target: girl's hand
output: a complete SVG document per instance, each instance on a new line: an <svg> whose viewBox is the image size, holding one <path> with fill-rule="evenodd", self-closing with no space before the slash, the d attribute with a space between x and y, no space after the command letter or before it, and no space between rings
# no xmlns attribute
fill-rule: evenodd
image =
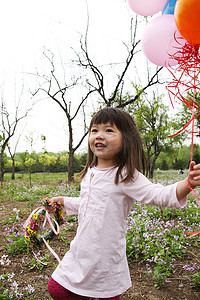
<svg viewBox="0 0 200 300"><path fill-rule="evenodd" d="M197 164L193 161L190 164L188 175L188 178L187 176L189 186L193 189L197 186L200 186L200 164L195 165Z"/></svg>
<svg viewBox="0 0 200 300"><path fill-rule="evenodd" d="M64 206L64 197L60 196L58 197L54 197L49 200L49 204L53 206L52 207L48 207L48 212L51 213L55 213L56 209L56 208L53 207L54 203L57 203L63 206Z"/></svg>
<svg viewBox="0 0 200 300"><path fill-rule="evenodd" d="M196 164L193 160L190 164L190 165L188 173L187 178L186 178L178 183L176 191L177 197L179 201L189 194L191 190L190 189L190 188L194 189L196 186L200 186L200 164L196 165Z"/></svg>

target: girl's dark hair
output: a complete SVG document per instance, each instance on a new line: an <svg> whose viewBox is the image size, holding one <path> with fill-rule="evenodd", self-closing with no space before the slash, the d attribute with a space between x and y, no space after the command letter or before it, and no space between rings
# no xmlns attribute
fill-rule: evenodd
<svg viewBox="0 0 200 300"><path fill-rule="evenodd" d="M119 181L124 182L130 182L134 177L135 168L136 169L141 172L146 173L146 161L141 138L132 117L126 112L116 108L106 107L97 112L93 117L90 124L89 133L90 134L91 129L94 124L105 124L109 122L112 126L114 124L122 133L122 141L123 145L121 151L117 154L115 158L116 164L118 168L115 179L115 183L118 185ZM89 167L93 163L97 163L97 157L93 153L88 144L88 154L86 166L80 174L82 179L84 177ZM127 170L123 178L122 171L125 166Z"/></svg>

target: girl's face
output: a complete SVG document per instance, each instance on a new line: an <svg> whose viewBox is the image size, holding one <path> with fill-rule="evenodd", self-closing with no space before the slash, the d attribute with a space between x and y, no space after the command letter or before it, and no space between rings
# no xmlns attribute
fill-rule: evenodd
<svg viewBox="0 0 200 300"><path fill-rule="evenodd" d="M97 167L102 168L110 167L115 165L115 155L120 152L120 151L122 147L122 132L114 125L116 124L111 125L109 122L105 124L101 123L102 124L93 124L92 128L91 129L89 137L89 146L91 150L95 155L98 159L98 163Z"/></svg>

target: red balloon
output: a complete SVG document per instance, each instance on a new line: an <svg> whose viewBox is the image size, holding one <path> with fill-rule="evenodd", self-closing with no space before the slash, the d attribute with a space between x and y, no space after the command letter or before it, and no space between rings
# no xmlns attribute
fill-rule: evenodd
<svg viewBox="0 0 200 300"><path fill-rule="evenodd" d="M181 34L189 43L194 44L200 44L200 0L177 0L175 7L174 14L177 28Z"/></svg>

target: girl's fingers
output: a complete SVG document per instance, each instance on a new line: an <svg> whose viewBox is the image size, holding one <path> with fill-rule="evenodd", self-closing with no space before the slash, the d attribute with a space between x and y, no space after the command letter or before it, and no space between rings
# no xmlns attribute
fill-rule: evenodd
<svg viewBox="0 0 200 300"><path fill-rule="evenodd" d="M189 170L192 171L195 169L196 165L197 164L193 161L191 161L190 164Z"/></svg>
<svg viewBox="0 0 200 300"><path fill-rule="evenodd" d="M196 164L198 165L194 165L193 169L196 170L200 170L200 164Z"/></svg>

